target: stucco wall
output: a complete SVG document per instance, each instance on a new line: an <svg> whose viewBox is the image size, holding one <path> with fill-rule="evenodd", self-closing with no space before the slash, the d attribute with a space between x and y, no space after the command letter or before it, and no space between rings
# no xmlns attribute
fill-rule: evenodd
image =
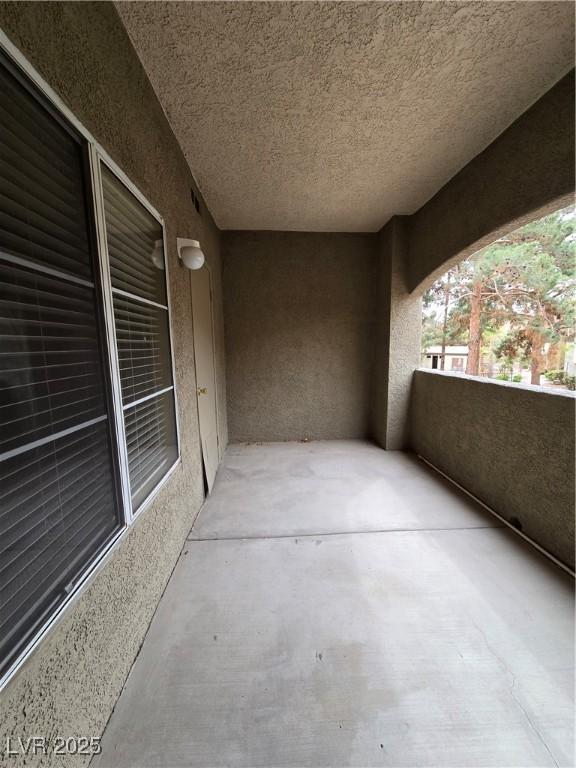
<svg viewBox="0 0 576 768"><path fill-rule="evenodd" d="M215 275L217 362L222 438L226 438L220 235L204 205L199 219L190 201L190 187L194 185L184 158L111 3L0 3L0 25L165 218L168 236L176 373L182 441L182 465L94 580L3 693L0 702L0 745L7 736L99 735L108 718L202 498L202 478L197 419L189 274L177 265L175 236L199 238ZM231 437L238 440L362 437L369 431L370 388L375 316L375 235L260 233L226 233L225 286ZM429 382L418 372L415 384L413 429L416 448L501 512L508 503L527 531L565 559L570 541L565 534L569 447L561 454L562 430L573 424L573 411L567 413L565 397L546 408L526 395L500 395L498 406L480 394L472 411L465 383ZM518 213L541 205L573 184L572 152L565 149L572 130L565 82L522 128L523 144L501 143L481 155L417 214L410 226L410 286L415 286L441 263ZM473 438L460 437L454 448L454 431L446 431L446 419L456 412L476 426ZM499 422L521 435L524 447L517 454L508 450L505 430L496 429L495 411ZM523 484L518 478L537 463L538 470ZM78 757L66 759L67 766L86 762ZM25 760L11 759L10 765L21 766ZM514 171L499 179L508 165ZM494 386L478 382L468 386Z"/></svg>
<svg viewBox="0 0 576 768"><path fill-rule="evenodd" d="M470 162L409 219L409 257L407 263L407 282L411 291L447 270L449 261L454 258L462 259L492 242L510 230L573 201L575 171L574 162L575 124L574 101L574 70L561 80L480 154Z"/></svg>
<svg viewBox="0 0 576 768"><path fill-rule="evenodd" d="M376 331L374 341L375 363L374 367L372 413L371 420L372 434L380 446L389 450L407 449L409 442L409 422L410 388L413 371L419 365L422 318L421 298L408 292L405 277L405 266L407 255L407 217L395 217L380 231L378 239L378 269L376 315Z"/></svg>
<svg viewBox="0 0 576 768"><path fill-rule="evenodd" d="M514 517L520 522L522 531L566 564L574 567L574 440L576 399L568 393L549 393L539 388L420 370L415 372L412 393L412 448L487 504L510 522Z"/></svg>
<svg viewBox="0 0 576 768"><path fill-rule="evenodd" d="M182 446L182 464L97 575L0 696L0 756L7 737L99 735L107 721L189 529L204 497L198 434L189 272L179 266L175 246L176 236L200 238L215 279L221 433L226 441L226 417L219 240L220 235L204 205L201 219L192 206L190 190L193 183L185 160L111 3L1 3L0 26L143 193L166 219L176 376ZM50 760L10 758L9 766L36 765ZM80 765L88 761L84 757L66 758L65 765Z"/></svg>
<svg viewBox="0 0 576 768"><path fill-rule="evenodd" d="M228 414L231 441L361 438L368 435L375 296L375 236L362 234L287 233L270 232L224 232L223 236L225 325L227 361Z"/></svg>

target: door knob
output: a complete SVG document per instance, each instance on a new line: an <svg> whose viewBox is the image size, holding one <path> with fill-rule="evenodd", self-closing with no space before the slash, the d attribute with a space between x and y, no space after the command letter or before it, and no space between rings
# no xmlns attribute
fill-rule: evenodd
<svg viewBox="0 0 576 768"><path fill-rule="evenodd" d="M206 387L200 387L202 388L197 388L197 393L198 395L207 394L207 390L208 391Z"/></svg>

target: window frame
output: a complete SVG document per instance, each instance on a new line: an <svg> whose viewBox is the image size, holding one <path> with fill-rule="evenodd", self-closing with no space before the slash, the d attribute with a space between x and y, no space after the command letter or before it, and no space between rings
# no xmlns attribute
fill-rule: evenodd
<svg viewBox="0 0 576 768"><path fill-rule="evenodd" d="M95 287L102 310L96 322L101 323L107 355L103 355L103 373L107 390L106 394L111 403L110 424L112 459L118 475L119 527L94 557L90 559L80 571L73 587L68 594L41 622L26 644L0 678L0 692L4 689L83 592L125 538L135 522L149 507L162 488L170 479L182 462L177 387L174 354L169 265L166 226L162 216L77 118L0 28L0 52L22 81L24 86L33 92L37 91L53 111L54 118L70 130L76 131L84 145L87 205L93 250ZM178 457L136 509L132 509L118 359L113 308L113 300L106 236L102 182L100 169L102 162L158 222L162 228L165 265L165 276L169 342Z"/></svg>
<svg viewBox="0 0 576 768"><path fill-rule="evenodd" d="M166 230L164 219L114 162L94 143L90 148L90 162L92 174L96 227L98 232L98 251L102 282L112 381L114 412L120 455L120 465L125 515L126 522L130 524L147 508L154 497L181 461L181 450L175 370L168 256ZM164 275L166 291L166 306L171 362L172 385L171 389L174 402L176 429L177 456L175 461L136 509L133 508L128 466L128 459L121 386L113 301L114 292L111 280L101 168L103 164L115 177L143 206L161 226L164 255Z"/></svg>

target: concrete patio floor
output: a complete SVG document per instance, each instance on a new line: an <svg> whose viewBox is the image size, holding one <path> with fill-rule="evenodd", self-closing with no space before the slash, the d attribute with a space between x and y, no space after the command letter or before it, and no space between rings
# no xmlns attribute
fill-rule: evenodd
<svg viewBox="0 0 576 768"><path fill-rule="evenodd" d="M196 521L103 737L103 754L92 761L93 768L215 766L332 766L459 766L573 766L573 721L574 625L572 579L411 455L385 452L365 442L343 441L229 446L214 489Z"/></svg>

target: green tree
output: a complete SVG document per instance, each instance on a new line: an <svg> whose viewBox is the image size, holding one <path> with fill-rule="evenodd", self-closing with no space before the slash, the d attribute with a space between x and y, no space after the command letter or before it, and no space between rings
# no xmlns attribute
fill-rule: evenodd
<svg viewBox="0 0 576 768"><path fill-rule="evenodd" d="M440 364L441 371L445 368L445 351L448 344L459 343L459 327L452 322L453 317L452 304L457 297L457 288L459 284L459 266L449 269L439 280L438 279L424 295L423 304L424 309L423 316L423 333L422 338L424 348L435 345L441 345Z"/></svg>
<svg viewBox="0 0 576 768"><path fill-rule="evenodd" d="M509 323L510 329L502 348L502 355L509 358L522 356L530 358L531 382L537 384L544 369L543 347L548 342L553 344L574 339L576 283L575 244L575 212L573 208L562 210L529 224L499 240L483 252L480 257L491 276L487 282L486 291L498 313L498 318Z"/></svg>
<svg viewBox="0 0 576 768"><path fill-rule="evenodd" d="M425 339L441 344L467 342L469 350L466 372L479 375L484 337L488 330L492 333L504 328L508 331L496 350L496 354L511 365L515 359L530 361L532 383L538 383L544 367L543 348L547 341L554 346L574 338L576 275L575 252L576 237L575 230L576 213L573 207L561 210L527 225L502 238L451 270L432 286L425 296Z"/></svg>

